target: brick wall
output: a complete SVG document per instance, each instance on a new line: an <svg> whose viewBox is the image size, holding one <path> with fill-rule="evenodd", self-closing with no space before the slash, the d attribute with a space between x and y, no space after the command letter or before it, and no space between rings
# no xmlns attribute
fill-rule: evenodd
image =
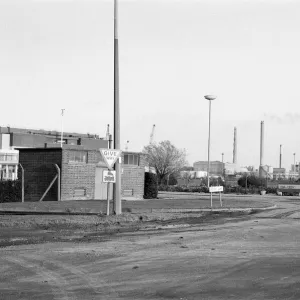
<svg viewBox="0 0 300 300"><path fill-rule="evenodd" d="M61 163L62 153L61 149L51 149L19 149L19 161L22 165L24 169L25 177L24 175L25 193L25 201L39 201L42 196L57 173L54 163L61 167ZM46 201L57 201L57 179L43 200ZM21 178L21 169L19 168L18 178Z"/></svg>
<svg viewBox="0 0 300 300"><path fill-rule="evenodd" d="M62 194L62 200L86 200L94 198L95 188L95 178L96 166L101 159L99 151L76 150L70 149L63 149L62 168L62 180L61 184ZM73 151L83 151L87 153L87 162L70 162L70 156ZM80 191L84 190L84 195L78 193ZM104 166L104 163L101 164Z"/></svg>
<svg viewBox="0 0 300 300"><path fill-rule="evenodd" d="M133 196L134 198L143 199L144 191L145 169L145 164L146 164L144 155L140 153L132 153L134 154L138 154L139 156L139 164L138 166L132 165L128 165L124 164L124 152L122 154L122 164L121 166L122 170L121 181L121 185L122 195L125 196L124 190L133 190ZM125 154L129 153L131 152L125 152Z"/></svg>

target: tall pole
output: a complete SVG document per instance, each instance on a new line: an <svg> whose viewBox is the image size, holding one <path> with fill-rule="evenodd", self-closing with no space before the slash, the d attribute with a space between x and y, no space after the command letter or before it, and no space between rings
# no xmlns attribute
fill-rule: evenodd
<svg viewBox="0 0 300 300"><path fill-rule="evenodd" d="M260 160L259 177L262 178L263 176L263 172L264 156L264 121L261 121L261 125L260 142Z"/></svg>
<svg viewBox="0 0 300 300"><path fill-rule="evenodd" d="M222 153L222 176L224 176L224 153Z"/></svg>
<svg viewBox="0 0 300 300"><path fill-rule="evenodd" d="M210 177L209 179L210 173L210 139L211 123L211 100L209 100L209 127L208 144L208 163L207 168L208 184L208 189L210 185Z"/></svg>
<svg viewBox="0 0 300 300"><path fill-rule="evenodd" d="M61 109L61 139L60 143L61 145L61 149L63 146L63 122L64 110L66 109Z"/></svg>
<svg viewBox="0 0 300 300"><path fill-rule="evenodd" d="M118 1L114 0L114 149L120 149L120 114L119 93L119 64L118 41ZM114 212L116 215L121 214L121 179L120 164L118 159L115 164L116 176L116 182L114 185Z"/></svg>
<svg viewBox="0 0 300 300"><path fill-rule="evenodd" d="M211 122L211 101L216 99L216 96L211 95L207 95L203 97L207 100L209 100L209 126L208 143L208 158L207 173L207 177L208 181L207 184L209 190L210 184L210 177L209 179L210 173L210 140ZM211 207L212 209L212 193L210 193Z"/></svg>
<svg viewBox="0 0 300 300"><path fill-rule="evenodd" d="M279 164L279 168L281 168L282 164L282 145L280 145L280 151Z"/></svg>

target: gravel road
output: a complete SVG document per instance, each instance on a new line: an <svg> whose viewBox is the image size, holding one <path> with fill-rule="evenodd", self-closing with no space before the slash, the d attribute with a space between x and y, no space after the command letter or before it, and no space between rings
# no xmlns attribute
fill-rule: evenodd
<svg viewBox="0 0 300 300"><path fill-rule="evenodd" d="M0 299L159 299L179 299L183 300L200 299L300 299L300 253L299 249L300 231L299 221L300 203L298 199L277 198L276 202L278 209L249 216L212 218L204 222L175 222L163 223L161 227L144 227L137 230L108 234L97 232L84 233L76 230L63 235L58 231L23 230L21 236L14 235L14 231L8 228L1 230L1 239L21 239L14 245L3 244L0 250ZM48 235L44 242L26 243L26 239L37 238L44 234Z"/></svg>

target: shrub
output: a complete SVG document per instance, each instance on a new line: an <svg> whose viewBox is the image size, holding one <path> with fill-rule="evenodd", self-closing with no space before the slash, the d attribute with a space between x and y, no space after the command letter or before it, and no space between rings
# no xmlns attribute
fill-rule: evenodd
<svg viewBox="0 0 300 300"><path fill-rule="evenodd" d="M157 175L153 173L146 172L145 175L144 195L144 199L153 199L157 198L158 192L158 186L157 179Z"/></svg>
<svg viewBox="0 0 300 300"><path fill-rule="evenodd" d="M0 203L9 202L21 202L21 191L22 189L21 182L20 180L14 181L9 180L7 181L0 181Z"/></svg>
<svg viewBox="0 0 300 300"><path fill-rule="evenodd" d="M261 179L254 175L251 175L247 177L247 187L259 187L265 185L265 180L261 180ZM245 187L246 185L246 176L244 176L238 179L238 185L242 187Z"/></svg>

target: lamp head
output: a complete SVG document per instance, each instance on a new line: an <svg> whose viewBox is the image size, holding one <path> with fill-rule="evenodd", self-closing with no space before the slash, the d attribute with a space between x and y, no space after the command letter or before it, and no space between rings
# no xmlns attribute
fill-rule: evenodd
<svg viewBox="0 0 300 300"><path fill-rule="evenodd" d="M217 97L218 96L212 95L206 95L203 97L207 100L215 100Z"/></svg>

